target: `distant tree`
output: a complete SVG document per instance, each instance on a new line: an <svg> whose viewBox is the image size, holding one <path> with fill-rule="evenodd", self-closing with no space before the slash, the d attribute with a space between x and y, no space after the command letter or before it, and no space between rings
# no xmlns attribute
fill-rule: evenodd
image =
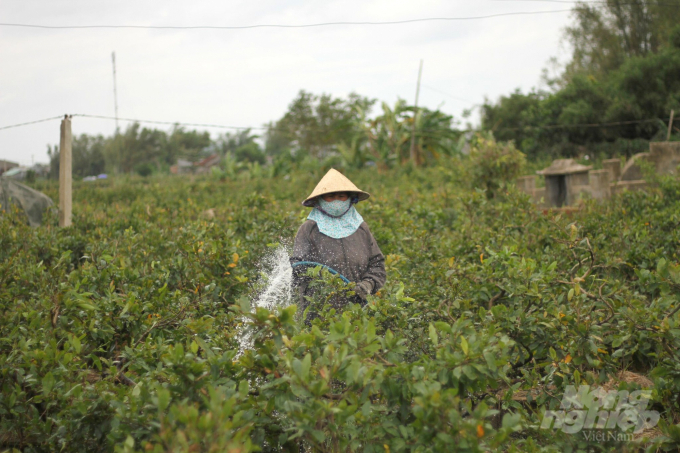
<svg viewBox="0 0 680 453"><path fill-rule="evenodd" d="M438 110L432 110L425 108L421 108L417 110L416 121L416 165L421 165L429 161L435 161L444 155L450 155L456 148L457 142L460 136L461 132L455 129L453 116L444 113Z"/></svg>
<svg viewBox="0 0 680 453"><path fill-rule="evenodd" d="M149 174L149 172L166 170L180 158L195 161L202 159L218 148L216 143L212 141L208 132L188 131L176 126L169 134L162 130L143 128L137 123L132 123L123 132L110 137L82 135L74 138L72 147L73 159L73 174L77 176L95 175L105 171L129 173L133 172ZM51 164L50 173L52 177L58 177L59 167L59 150L57 146L49 146L47 151ZM238 152L246 159L262 162L264 157L250 146Z"/></svg>
<svg viewBox="0 0 680 453"><path fill-rule="evenodd" d="M408 154L407 144L411 136L411 129L408 123L408 115L409 109L404 100L399 99L392 109L387 103L383 102L382 107L383 114L371 120L364 120L363 124L365 134L368 137L367 148L374 161L382 168L386 168L391 166L395 163L399 163Z"/></svg>
<svg viewBox="0 0 680 453"><path fill-rule="evenodd" d="M388 167L396 163L403 164L410 160L410 143L413 132L414 106L408 106L404 100L399 99L392 108L386 103L382 104L383 114L371 120L364 120L363 127L367 138L366 149L375 162L384 168ZM460 132L454 129L453 117L436 110L419 108L416 118L416 166L437 159L444 154L450 154L454 148Z"/></svg>
<svg viewBox="0 0 680 453"><path fill-rule="evenodd" d="M51 145L47 144L47 154L50 160L50 166L49 177L53 179L59 178L59 169L60 165L59 164L60 160L59 147L58 145Z"/></svg>
<svg viewBox="0 0 680 453"><path fill-rule="evenodd" d="M491 131L499 141L513 140L522 149L531 149L538 138L535 126L539 126L543 121L543 107L542 103L549 94L545 92L533 91L524 95L519 89L507 96L501 96L495 104L487 99L481 108L482 130Z"/></svg>
<svg viewBox="0 0 680 453"><path fill-rule="evenodd" d="M163 131L155 129L141 128L138 123L132 123L124 132L113 137L110 144L107 148L107 163L112 171L121 171L125 173L132 172L137 165L144 163L152 163L159 169L162 162L170 163L174 163L172 159L168 154L169 149L167 134Z"/></svg>
<svg viewBox="0 0 680 453"><path fill-rule="evenodd" d="M596 3L579 2L573 12L576 22L566 29L565 38L573 47L572 61L566 66L565 81L571 80L574 75L581 73L600 77L609 71L619 68L628 58L639 57L658 52L663 47L669 45L674 27L680 23L680 0L608 0Z"/></svg>
<svg viewBox="0 0 680 453"><path fill-rule="evenodd" d="M219 136L215 142L213 147L220 155L224 156L230 154L235 157L237 161L257 162L263 165L266 161L266 156L260 145L256 141L259 137L251 133L251 129L245 129L235 133L226 133Z"/></svg>
<svg viewBox="0 0 680 453"><path fill-rule="evenodd" d="M90 136L86 134L82 134L73 138L72 145L72 175L78 177L82 177L99 174L104 172L106 166L105 153L110 140L100 135L96 136ZM59 177L60 152L58 145L48 146L47 152L50 159L50 177L55 178Z"/></svg>
<svg viewBox="0 0 680 453"><path fill-rule="evenodd" d="M350 144L356 133L360 131L359 118L361 111L368 112L375 101L352 92L346 99L332 97L327 94L317 95L301 90L298 95L291 103L285 115L279 120L267 126L265 151L270 155L275 155L287 149L295 150L304 149L313 157L321 157L336 151L338 143Z"/></svg>
<svg viewBox="0 0 680 453"><path fill-rule="evenodd" d="M605 116L605 121L614 122L637 120L660 119L656 121L647 121L640 123L623 125L609 130L610 134L630 139L640 137L651 140L664 138L667 126L666 120L671 110L680 111L680 26L678 26L674 35L676 40L674 45L665 48L655 54L642 58L631 58L617 71L611 74L609 92L611 93Z"/></svg>
<svg viewBox="0 0 680 453"><path fill-rule="evenodd" d="M101 135L93 136L82 134L74 139L72 143L72 154L73 174L82 177L92 175L97 175L105 171L105 150L108 144L108 139Z"/></svg>
<svg viewBox="0 0 680 453"><path fill-rule="evenodd" d="M495 103L487 101L482 108L482 128L493 132L498 139L504 141L513 140L518 148L530 156L571 156L600 149L628 155L641 151L646 147L645 142L665 137L668 116L671 110L680 111L680 24L668 36L664 45L657 52L639 56L628 57L617 67L597 76L581 72L572 74L567 82L555 92L535 91L525 94L518 91L508 96L503 96ZM617 144L613 148L607 144Z"/></svg>
<svg viewBox="0 0 680 453"><path fill-rule="evenodd" d="M167 155L170 160L174 162L178 156L193 162L197 161L207 156L211 148L212 141L208 132L188 131L181 127L176 126L168 137L168 150Z"/></svg>

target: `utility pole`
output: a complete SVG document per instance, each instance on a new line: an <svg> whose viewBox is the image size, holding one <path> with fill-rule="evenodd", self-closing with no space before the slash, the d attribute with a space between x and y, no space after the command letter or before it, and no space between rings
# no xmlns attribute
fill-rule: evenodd
<svg viewBox="0 0 680 453"><path fill-rule="evenodd" d="M671 110L670 120L669 121L667 135L667 140L665 141L669 141L671 136L672 131L672 127L674 119L674 110Z"/></svg>
<svg viewBox="0 0 680 453"><path fill-rule="evenodd" d="M61 123L60 138L60 156L59 179L59 227L65 227L70 226L72 222L72 155L72 142L71 119L70 115L66 115Z"/></svg>
<svg viewBox="0 0 680 453"><path fill-rule="evenodd" d="M115 113L116 136L119 132L118 117L118 111L117 94L116 73L116 69L115 50L112 54L113 76L114 103Z"/></svg>
<svg viewBox="0 0 680 453"><path fill-rule="evenodd" d="M121 172L122 160L119 139L118 105L117 98L117 85L115 52L114 50L112 53L113 81L114 97L115 119L115 126L116 126L114 138L114 150L117 150L118 163L115 170L119 173Z"/></svg>
<svg viewBox="0 0 680 453"><path fill-rule="evenodd" d="M412 132L410 152L410 159L415 165L419 165L418 164L415 146L416 146L416 120L418 108L419 91L421 79L423 61L421 58L419 67L417 87L416 92L414 113L413 114L413 119Z"/></svg>

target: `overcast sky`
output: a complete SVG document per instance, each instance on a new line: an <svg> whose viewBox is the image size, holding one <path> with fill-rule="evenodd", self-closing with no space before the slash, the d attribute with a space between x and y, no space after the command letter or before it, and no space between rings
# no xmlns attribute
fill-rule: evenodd
<svg viewBox="0 0 680 453"><path fill-rule="evenodd" d="M572 17L567 11L547 14L506 16L478 20L425 22L382 26L348 25L292 29L270 28L231 30L71 29L54 30L0 26L0 127L69 113L114 116L114 106L111 52L116 51L119 117L240 126L258 126L281 117L299 90L345 96L352 91L393 104L399 97L414 101L419 59L424 59L420 105L440 109L460 119L463 109L521 88L525 91L539 85L541 72L553 55L565 61L569 52L561 44L561 33ZM268 24L304 24L341 21L393 21L433 17L467 17L502 13L565 10L571 3L546 1L440 0L381 0L195 1L3 0L0 4L0 22L47 25L125 25L222 26ZM25 164L48 161L46 146L59 142L59 120L0 131L0 158ZM73 134L112 134L116 128L113 120L73 118ZM205 129L216 135L224 130Z"/></svg>

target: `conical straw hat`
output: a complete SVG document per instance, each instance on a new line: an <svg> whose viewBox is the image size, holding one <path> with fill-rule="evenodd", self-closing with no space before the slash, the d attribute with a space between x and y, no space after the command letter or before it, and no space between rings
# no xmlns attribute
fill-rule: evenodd
<svg viewBox="0 0 680 453"><path fill-rule="evenodd" d="M370 194L359 189L346 177L338 171L334 169L330 169L324 177L322 178L308 198L304 200L302 204L309 207L313 206L315 198L322 195L337 192L352 192L357 194L359 202L369 198Z"/></svg>

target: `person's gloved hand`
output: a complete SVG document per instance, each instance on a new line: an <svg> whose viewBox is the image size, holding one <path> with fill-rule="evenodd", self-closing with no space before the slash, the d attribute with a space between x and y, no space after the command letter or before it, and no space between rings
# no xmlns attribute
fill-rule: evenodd
<svg viewBox="0 0 680 453"><path fill-rule="evenodd" d="M362 299L366 299L367 295L371 294L373 289L374 285L372 280L367 279L361 281L356 284L355 289L355 293Z"/></svg>

